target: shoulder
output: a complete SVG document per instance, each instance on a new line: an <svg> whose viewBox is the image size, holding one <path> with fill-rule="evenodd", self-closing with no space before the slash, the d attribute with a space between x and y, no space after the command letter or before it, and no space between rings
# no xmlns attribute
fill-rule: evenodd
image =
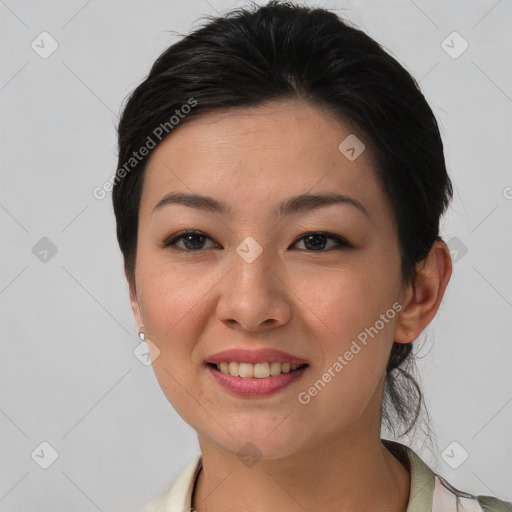
<svg viewBox="0 0 512 512"><path fill-rule="evenodd" d="M456 489L443 478L436 474L435 477L435 486L433 496L432 511L452 511L457 512L461 511L474 512L512 512L512 503L497 498L492 496L482 495L474 495Z"/></svg>
<svg viewBox="0 0 512 512"><path fill-rule="evenodd" d="M197 477L202 465L202 458L198 454L179 474L172 484L165 490L154 498L143 508L141 512L180 512L192 510L191 506L192 498L192 494Z"/></svg>
<svg viewBox="0 0 512 512"><path fill-rule="evenodd" d="M491 496L479 495L481 496L477 496L478 501L483 511L484 512L512 512L512 503L505 501L499 499Z"/></svg>
<svg viewBox="0 0 512 512"><path fill-rule="evenodd" d="M165 505L170 488L169 488L154 498L145 506L141 512L165 512Z"/></svg>
<svg viewBox="0 0 512 512"><path fill-rule="evenodd" d="M497 498L493 496L475 495L457 489L448 482L441 476L433 472L427 464L409 447L395 441L383 440L384 445L403 463L407 466L411 476L410 498L407 512L512 512L512 503Z"/></svg>

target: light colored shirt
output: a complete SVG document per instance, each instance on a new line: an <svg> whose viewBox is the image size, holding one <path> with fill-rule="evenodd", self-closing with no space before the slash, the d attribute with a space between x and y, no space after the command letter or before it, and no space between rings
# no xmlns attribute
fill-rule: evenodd
<svg viewBox="0 0 512 512"><path fill-rule="evenodd" d="M451 486L445 479L434 473L412 449L403 444L387 440L382 440L386 447L403 463L407 466L411 478L409 498L407 512L512 512L512 503L489 496L475 496L458 490ZM202 467L202 455L197 455L192 462L185 467L171 486L148 504L141 512L193 512L192 497L199 473Z"/></svg>

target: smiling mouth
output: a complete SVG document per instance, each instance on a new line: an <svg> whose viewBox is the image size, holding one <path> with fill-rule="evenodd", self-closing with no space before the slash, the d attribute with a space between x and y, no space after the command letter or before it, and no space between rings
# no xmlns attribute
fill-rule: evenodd
<svg viewBox="0 0 512 512"><path fill-rule="evenodd" d="M233 377L262 379L264 378L275 377L282 374L292 373L303 369L309 366L307 363L299 365L295 364L276 362L266 362L253 364L251 363L225 362L220 363L207 363L207 365L217 371Z"/></svg>

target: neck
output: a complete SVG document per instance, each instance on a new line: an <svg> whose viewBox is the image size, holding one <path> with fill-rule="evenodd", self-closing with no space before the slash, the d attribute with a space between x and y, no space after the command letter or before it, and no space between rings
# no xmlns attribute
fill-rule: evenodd
<svg viewBox="0 0 512 512"><path fill-rule="evenodd" d="M364 512L369 511L406 512L410 488L410 476L407 470L382 444L379 433L375 436L356 434L331 440L322 446L315 446L284 458L268 460L263 458L251 467L245 466L235 454L220 450L208 440L199 436L203 465L194 493L192 505L197 512L237 512L242 509L257 512L300 512L318 510L345 512Z"/></svg>

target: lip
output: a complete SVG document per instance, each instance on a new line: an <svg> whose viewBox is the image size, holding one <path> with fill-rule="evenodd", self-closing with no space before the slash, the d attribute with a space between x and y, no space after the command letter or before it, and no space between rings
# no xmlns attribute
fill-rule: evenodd
<svg viewBox="0 0 512 512"><path fill-rule="evenodd" d="M226 390L236 395L247 398L252 397L265 397L273 395L287 387L302 376L309 367L309 365L291 372L264 378L249 378L235 377L224 373L210 366L206 366L206 370L212 375L216 382Z"/></svg>
<svg viewBox="0 0 512 512"><path fill-rule="evenodd" d="M253 349L241 348L234 348L232 349L227 349L210 356L206 359L205 363L211 363L218 364L224 362L230 362L249 363L254 364L266 362L276 362L302 365L310 363L306 360L293 355L279 350L268 348ZM266 380L264 379L256 379L259 380Z"/></svg>

